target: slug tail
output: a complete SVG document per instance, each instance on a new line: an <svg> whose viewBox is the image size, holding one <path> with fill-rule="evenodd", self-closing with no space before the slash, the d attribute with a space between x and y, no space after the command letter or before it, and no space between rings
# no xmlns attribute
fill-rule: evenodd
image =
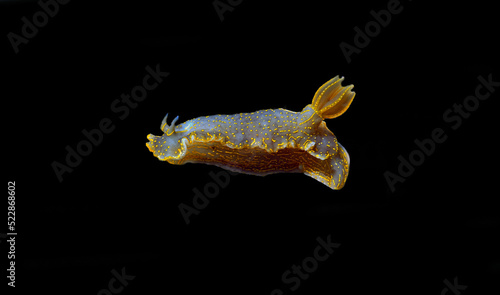
<svg viewBox="0 0 500 295"><path fill-rule="evenodd" d="M324 119L332 119L341 115L348 109L356 93L350 90L355 86L352 85L342 86L341 83L345 77L336 76L321 86L317 91L313 99L312 104L313 109Z"/></svg>

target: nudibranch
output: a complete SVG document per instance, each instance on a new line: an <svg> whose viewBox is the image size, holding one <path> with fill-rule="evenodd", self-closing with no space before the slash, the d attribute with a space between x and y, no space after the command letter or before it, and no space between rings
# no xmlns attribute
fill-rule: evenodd
<svg viewBox="0 0 500 295"><path fill-rule="evenodd" d="M338 117L348 109L355 95L351 90L354 86L341 86L343 79L337 76L320 87L315 94L311 103L300 112L295 112L280 108L230 115L214 115L196 118L177 125L178 116L168 125L166 115L161 124L161 130L165 133L160 136L148 135L146 146L159 160L179 165L186 163L203 163L218 166L231 171L262 176L275 173L290 172L299 172L314 178L333 189L342 189L348 176L350 160L346 149L338 142L336 137L327 127L324 120Z"/></svg>

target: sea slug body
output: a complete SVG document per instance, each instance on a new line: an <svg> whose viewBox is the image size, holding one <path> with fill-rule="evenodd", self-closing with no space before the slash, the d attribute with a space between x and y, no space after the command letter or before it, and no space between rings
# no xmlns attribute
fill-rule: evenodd
<svg viewBox="0 0 500 295"><path fill-rule="evenodd" d="M343 79L337 76L318 88L311 104L307 105L301 112L295 112L284 109L270 109L231 115L214 115L196 118L175 126L178 116L168 126L166 115L161 124L161 130L165 133L160 136L148 135L147 148L160 160L179 165L186 163L204 163L218 166L231 171L262 176L275 173L292 172L305 173L333 189L342 189L348 176L350 162L348 153L322 120L338 117L346 111L354 98L353 85L343 87L341 83Z"/></svg>

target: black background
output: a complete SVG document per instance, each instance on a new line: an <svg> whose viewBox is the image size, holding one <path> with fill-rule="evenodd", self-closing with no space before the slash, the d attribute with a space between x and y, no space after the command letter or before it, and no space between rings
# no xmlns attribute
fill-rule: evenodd
<svg viewBox="0 0 500 295"><path fill-rule="evenodd" d="M402 11L348 63L338 45L342 42L353 44L354 29L374 20L369 11L386 9L388 1L313 1L296 3L246 0L220 19L211 2L167 1L107 4L91 1L70 1L15 54L7 37L9 31L20 35L23 15L30 19L40 8L35 1L2 2L1 7L4 138L7 179L16 181L16 291L34 290L56 294L96 294L107 287L114 269L135 276L120 294L174 293L267 294L279 287L286 294L363 294L377 292L388 294L441 294L447 280L468 286L462 294L487 294L497 286L500 273L497 194L497 107L500 90L494 93L454 131L443 119L443 113L474 93L480 75L498 80L498 17L492 5L479 1L442 5L421 1L401 1ZM317 88L336 75L345 76L344 84L355 84L356 97L347 113L326 123L351 155L351 171L345 187L337 192L301 174L283 174L260 177L245 175L231 176L230 182L187 226L178 210L179 203L192 204L194 187L201 190L212 181L208 173L223 171L217 167L191 164L176 166L156 160L145 146L147 133L160 134L159 124L166 112L180 116L180 122L203 115L239 113L278 107L299 111L310 102ZM442 127L448 138L392 193L383 175L387 170L397 174L400 154L405 158L417 148L413 140L429 138L433 129ZM81 131L97 128L102 118L110 118L116 128L59 183L51 165L55 160L64 164L67 145L74 147L85 138ZM312 254L318 236L342 244L295 292L281 280L282 273ZM143 81L146 66L156 67L171 74L122 120L110 108L111 103ZM2 257L8 252L2 240Z"/></svg>

